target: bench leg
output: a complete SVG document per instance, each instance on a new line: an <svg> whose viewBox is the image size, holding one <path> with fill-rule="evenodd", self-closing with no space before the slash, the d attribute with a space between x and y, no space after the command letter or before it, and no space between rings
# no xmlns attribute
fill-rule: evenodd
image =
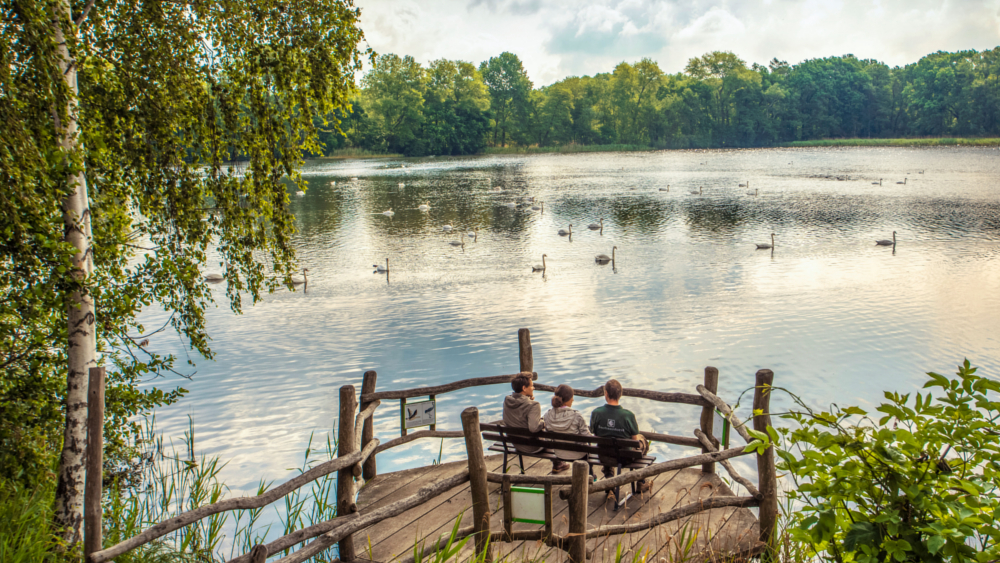
<svg viewBox="0 0 1000 563"><path fill-rule="evenodd" d="M505 450L503 456L503 473L506 474L508 469L508 455L506 451L506 447L504 448Z"/></svg>
<svg viewBox="0 0 1000 563"><path fill-rule="evenodd" d="M520 473L523 474L525 473L524 465L523 460L523 456L520 454L518 454L518 458L520 463Z"/></svg>

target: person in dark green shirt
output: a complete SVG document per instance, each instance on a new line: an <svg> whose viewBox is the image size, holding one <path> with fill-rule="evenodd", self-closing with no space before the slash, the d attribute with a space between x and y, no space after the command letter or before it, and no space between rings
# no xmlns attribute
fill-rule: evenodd
<svg viewBox="0 0 1000 563"><path fill-rule="evenodd" d="M607 404L594 410L591 415L590 428L591 433L599 437L632 439L640 441L643 454L647 453L649 448L648 441L640 434L634 414L619 404L624 389L618 381L611 379L604 386L604 395ZM605 478L614 477L614 469L617 465L617 460L606 456L599 456L600 461L604 464L603 471ZM653 484L644 480L640 482L640 490L647 493Z"/></svg>

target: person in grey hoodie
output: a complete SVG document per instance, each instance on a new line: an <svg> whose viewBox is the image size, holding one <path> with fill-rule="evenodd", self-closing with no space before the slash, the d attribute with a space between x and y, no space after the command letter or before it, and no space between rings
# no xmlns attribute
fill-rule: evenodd
<svg viewBox="0 0 1000 563"><path fill-rule="evenodd" d="M588 425L579 412L571 408L573 403L574 396L572 388L567 385L563 384L557 387L552 398L552 408L545 414L543 419L547 431L586 436L591 436ZM553 452L559 459L558 463L554 463L552 473L559 473L571 467L568 461L586 458L587 454L583 452L575 452L557 449Z"/></svg>
<svg viewBox="0 0 1000 563"><path fill-rule="evenodd" d="M530 376L520 374L513 379L511 383L514 393L506 397L503 406L503 422L505 426L516 428L525 428L532 432L539 432L545 429L545 424L541 417L541 411L540 404L534 400L534 387ZM528 446L514 445L518 451L529 454L542 452L545 448L533 448Z"/></svg>

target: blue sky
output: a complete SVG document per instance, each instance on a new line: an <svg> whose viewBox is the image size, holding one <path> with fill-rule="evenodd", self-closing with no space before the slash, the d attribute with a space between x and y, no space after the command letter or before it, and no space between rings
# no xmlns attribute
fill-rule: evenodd
<svg viewBox="0 0 1000 563"><path fill-rule="evenodd" d="M425 63L438 58L461 59L476 63L507 50L519 55L536 86L546 85L568 76L611 71L618 62L653 58L665 72L681 72L687 60L713 50L730 50L748 62L765 64L774 57L794 63L810 58L848 54L877 59L892 65L906 64L936 50L990 49L1000 45L1000 0L929 1L925 0L707 0L423 0L355 0L362 9L361 24L370 46L380 53L408 54Z"/></svg>

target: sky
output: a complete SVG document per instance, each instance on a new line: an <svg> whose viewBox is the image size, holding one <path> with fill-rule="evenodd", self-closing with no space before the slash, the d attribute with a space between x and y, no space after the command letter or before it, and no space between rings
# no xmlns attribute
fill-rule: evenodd
<svg viewBox="0 0 1000 563"><path fill-rule="evenodd" d="M748 63L767 64L773 57L794 64L808 59L848 54L902 66L935 51L984 50L1000 46L1000 0L601 0L354 0L362 10L361 25L369 45L377 52L410 55L423 64L441 58L464 60L477 64L508 50L519 56L536 88L570 76L610 72L618 62L651 58L667 73L681 72L689 59L717 50L732 51Z"/></svg>

